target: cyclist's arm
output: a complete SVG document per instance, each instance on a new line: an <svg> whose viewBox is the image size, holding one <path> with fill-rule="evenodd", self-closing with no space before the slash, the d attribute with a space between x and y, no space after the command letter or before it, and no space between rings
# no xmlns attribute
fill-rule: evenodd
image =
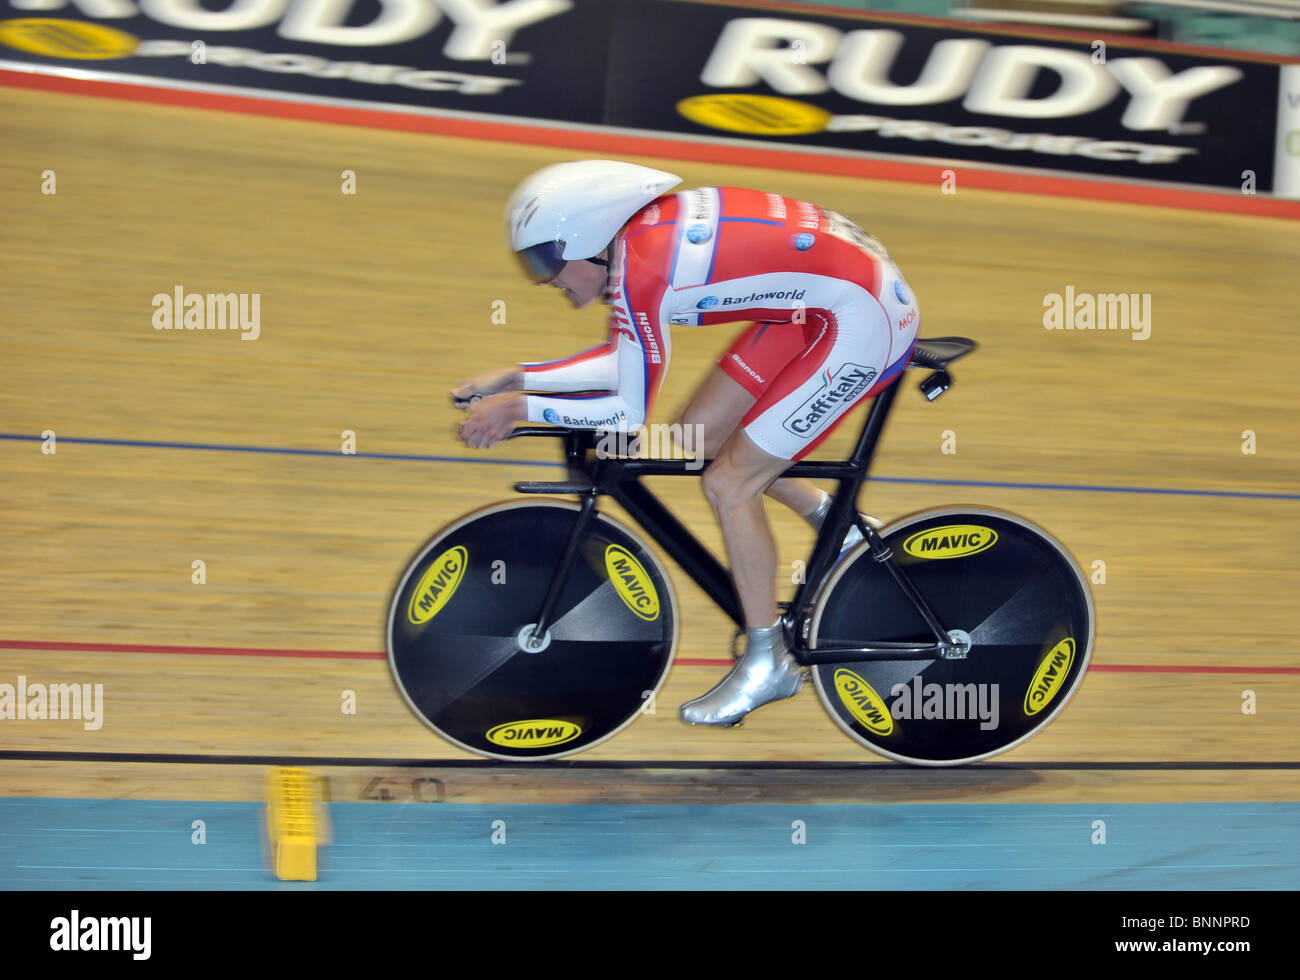
<svg viewBox="0 0 1300 980"><path fill-rule="evenodd" d="M636 429L645 423L667 367L671 346L663 315L667 283L653 275L638 282L630 282L625 254L621 286L611 293L610 343L556 364L554 371L525 371L525 388L533 388L536 377L557 372L573 387L540 390L586 390L594 394L568 398L528 395L528 421L546 421L578 428Z"/></svg>
<svg viewBox="0 0 1300 980"><path fill-rule="evenodd" d="M618 334L612 334L610 342L560 360L547 362L523 363L523 389L529 391L554 392L594 391L609 391L616 388L618 379L617 350Z"/></svg>
<svg viewBox="0 0 1300 980"><path fill-rule="evenodd" d="M640 343L619 335L595 356L562 368L564 387L549 389L539 384L532 370L525 370L525 388L536 390L572 391L581 390L590 393L570 396L528 394L527 399L528 420L584 428L635 429L644 423L648 408L645 393L645 360Z"/></svg>

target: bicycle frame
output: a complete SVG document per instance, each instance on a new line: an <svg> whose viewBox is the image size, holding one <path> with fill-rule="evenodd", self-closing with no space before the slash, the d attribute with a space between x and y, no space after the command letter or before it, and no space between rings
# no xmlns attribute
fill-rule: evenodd
<svg viewBox="0 0 1300 980"><path fill-rule="evenodd" d="M876 395L851 457L843 461L799 461L781 475L838 481L838 488L805 568L805 573L783 617L789 650L800 664L811 665L878 660L964 659L969 645L952 638L893 559L892 552L874 529L860 519L855 504L901 382L900 378ZM578 494L582 499L578 516L535 626L534 635L546 632L562 585L577 555L580 538L594 518L596 498L604 494L616 500L722 611L743 629L744 618L730 572L639 479L646 476L699 476L702 471L697 461L611 457L600 458L595 452L597 432L526 424L515 429L509 438L541 436L562 438L568 475L564 481L525 481L514 484L517 492ZM876 641L862 646L820 645L814 650L806 646L807 628L820 582L833 566L849 528L855 524L864 535L873 560L884 565L935 635L932 643ZM917 352L912 363L937 369L920 386L932 400L952 383L942 363L927 361Z"/></svg>

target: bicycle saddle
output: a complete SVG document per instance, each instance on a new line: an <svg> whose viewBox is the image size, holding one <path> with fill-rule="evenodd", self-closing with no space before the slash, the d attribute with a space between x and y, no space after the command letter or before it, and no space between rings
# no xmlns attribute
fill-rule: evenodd
<svg viewBox="0 0 1300 980"><path fill-rule="evenodd" d="M942 338L918 339L908 366L939 370L975 349L977 344L971 339L959 337L940 337Z"/></svg>

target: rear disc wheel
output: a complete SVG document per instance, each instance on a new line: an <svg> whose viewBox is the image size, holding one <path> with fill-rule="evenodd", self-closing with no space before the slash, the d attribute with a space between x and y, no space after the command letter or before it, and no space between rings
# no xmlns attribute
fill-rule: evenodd
<svg viewBox="0 0 1300 980"><path fill-rule="evenodd" d="M1084 677L1095 635L1093 605L1084 575L1066 549L1043 530L1016 515L985 508L954 508L916 514L880 532L896 561L955 643L967 648L966 659L876 660L815 666L812 671L819 697L842 731L874 752L911 764L943 766L973 762L1006 751L1040 731L1064 707ZM869 645L871 641L933 642L933 634L884 566L874 561L865 541L833 570L814 604L808 645Z"/></svg>

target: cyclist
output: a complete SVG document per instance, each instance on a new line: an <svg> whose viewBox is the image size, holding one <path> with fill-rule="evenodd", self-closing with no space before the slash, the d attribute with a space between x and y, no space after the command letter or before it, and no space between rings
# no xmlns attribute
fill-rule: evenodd
<svg viewBox="0 0 1300 980"><path fill-rule="evenodd" d="M559 361L515 365L470 379L452 392L461 404L471 400L459 432L468 446L485 449L503 440L518 421L546 422L577 428L634 430L646 422L671 358L670 326L750 321L681 413L679 423L702 426L703 489L718 518L746 624L745 654L717 686L681 707L681 719L692 724L734 725L758 706L796 694L805 673L786 649L776 600L776 549L761 498L765 494L790 507L820 529L831 499L807 480L779 479L782 471L817 447L858 403L878 393L903 372L919 332L919 312L912 292L882 245L844 216L811 203L757 190L711 186L667 195L682 177L622 161L585 160L548 166L530 176L515 190L505 213L512 250L533 282L558 287L578 310L600 297L611 309L609 342ZM855 527L846 545L861 539Z"/></svg>

